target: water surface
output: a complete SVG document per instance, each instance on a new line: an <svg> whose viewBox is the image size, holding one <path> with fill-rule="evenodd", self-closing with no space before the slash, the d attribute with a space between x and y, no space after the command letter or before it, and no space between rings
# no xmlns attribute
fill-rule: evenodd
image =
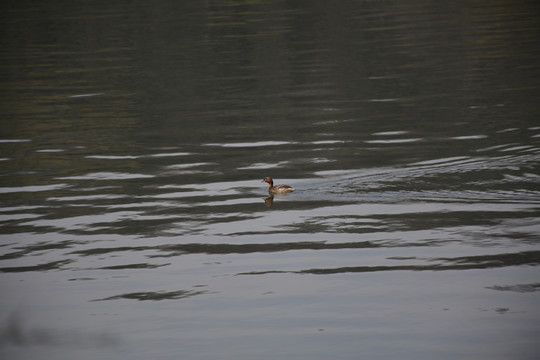
<svg viewBox="0 0 540 360"><path fill-rule="evenodd" d="M107 3L100 1L85 5L57 2L3 4L0 164L0 279L1 283L0 354L9 359L384 359L535 359L539 351L540 165L538 6L533 0L491 3L348 1L330 4L324 1ZM267 175L298 190L286 195L270 197L262 180Z"/></svg>

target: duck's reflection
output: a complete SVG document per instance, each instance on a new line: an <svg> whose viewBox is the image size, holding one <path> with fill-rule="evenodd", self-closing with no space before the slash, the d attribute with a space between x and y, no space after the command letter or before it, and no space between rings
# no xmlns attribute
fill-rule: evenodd
<svg viewBox="0 0 540 360"><path fill-rule="evenodd" d="M278 197L285 197L289 195L287 194L277 194L269 193L269 195L266 199L265 197L264 200L265 206L271 206L274 204L274 200L275 196Z"/></svg>
<svg viewBox="0 0 540 360"><path fill-rule="evenodd" d="M274 199L274 195L270 194L272 195L268 195L270 196L264 199L264 201L265 205L268 206L272 206L273 204Z"/></svg>

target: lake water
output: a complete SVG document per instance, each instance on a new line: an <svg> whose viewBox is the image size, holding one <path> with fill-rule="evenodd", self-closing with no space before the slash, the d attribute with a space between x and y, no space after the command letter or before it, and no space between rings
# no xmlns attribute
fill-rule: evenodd
<svg viewBox="0 0 540 360"><path fill-rule="evenodd" d="M3 359L286 359L537 359L540 348L540 3L536 1L478 1L464 2L444 1L176 1L8 2L1 4L0 269L0 354ZM296 192L271 197L261 180L267 176L296 188Z"/></svg>

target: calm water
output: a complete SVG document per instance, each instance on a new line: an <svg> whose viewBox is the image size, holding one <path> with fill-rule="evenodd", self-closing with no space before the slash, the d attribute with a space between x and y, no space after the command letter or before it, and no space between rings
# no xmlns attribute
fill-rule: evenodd
<svg viewBox="0 0 540 360"><path fill-rule="evenodd" d="M539 2L535 1L479 1L464 2L442 1L177 1L9 2L1 4L0 263L0 356L7 359L313 359L536 359L540 350L540 50ZM261 180L268 175L297 189L294 193L271 198Z"/></svg>

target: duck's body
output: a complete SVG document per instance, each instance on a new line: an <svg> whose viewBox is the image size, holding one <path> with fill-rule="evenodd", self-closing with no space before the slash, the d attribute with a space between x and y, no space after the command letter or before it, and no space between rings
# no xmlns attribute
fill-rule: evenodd
<svg viewBox="0 0 540 360"><path fill-rule="evenodd" d="M268 177L263 178L263 182L267 182L269 184L269 188L268 189L269 193L287 193L291 192L295 190L294 188L288 185L282 185L284 184L276 185L274 187L272 178Z"/></svg>

